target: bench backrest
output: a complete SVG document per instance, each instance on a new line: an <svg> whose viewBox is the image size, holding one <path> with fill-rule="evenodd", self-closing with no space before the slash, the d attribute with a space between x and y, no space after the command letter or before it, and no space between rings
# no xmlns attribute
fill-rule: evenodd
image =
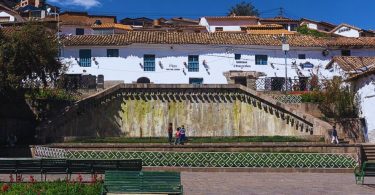
<svg viewBox="0 0 375 195"><path fill-rule="evenodd" d="M133 171L140 171L142 168L142 160L140 159L132 159L130 160L68 160L68 166L69 172L80 173L103 173L108 170L112 170Z"/></svg>
<svg viewBox="0 0 375 195"><path fill-rule="evenodd" d="M362 170L365 172L369 173L370 172L375 172L375 162L371 162L365 161L367 162L364 162Z"/></svg>
<svg viewBox="0 0 375 195"><path fill-rule="evenodd" d="M122 160L78 160L56 159L0 159L0 173L7 173L5 174L14 173L103 173L107 170L137 171L140 171L142 168L142 159Z"/></svg>
<svg viewBox="0 0 375 195"><path fill-rule="evenodd" d="M104 185L109 192L155 192L178 193L182 191L181 180L180 173L176 172L144 172L122 171L106 171L105 176Z"/></svg>

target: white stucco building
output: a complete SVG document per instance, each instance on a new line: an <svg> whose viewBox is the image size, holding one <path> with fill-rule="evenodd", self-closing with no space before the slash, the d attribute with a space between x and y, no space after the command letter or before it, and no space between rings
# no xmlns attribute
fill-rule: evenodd
<svg viewBox="0 0 375 195"><path fill-rule="evenodd" d="M177 33L155 32L129 32L121 35L85 36L70 36L65 39L62 54L63 59L70 64L69 73L80 74L84 73L96 75L101 74L108 80L123 80L127 83L135 82L141 77L148 77L152 83L188 83L193 78L200 78L204 84L226 84L227 80L223 73L229 71L254 71L263 73L268 77L285 77L285 56L281 48L280 36L236 34L230 33ZM368 45L367 40L344 38L319 39L311 37L295 35L296 36L288 36L288 41L291 47L287 55L287 71L290 78L309 77L314 73L326 78L331 78L334 74L324 68L334 56L348 55L357 56L375 56L375 45ZM364 45L358 48L358 44Z"/></svg>
<svg viewBox="0 0 375 195"><path fill-rule="evenodd" d="M19 22L23 22L24 20L20 15L11 9L1 4L0 5L0 24L3 23L10 23Z"/></svg>
<svg viewBox="0 0 375 195"><path fill-rule="evenodd" d="M367 138L370 143L375 143L375 111L374 107L375 103L375 58L373 55L370 57L362 57L342 56L338 56L334 57L330 63L328 63L327 68L334 74L342 77L348 81L346 82L351 83L353 88L356 92L358 96L358 101L360 105L360 117L364 118L366 123Z"/></svg>
<svg viewBox="0 0 375 195"><path fill-rule="evenodd" d="M241 32L241 27L243 26L254 25L258 25L259 23L259 18L255 16L214 16L210 17L202 17L200 20L199 25L204 26L206 27L208 32L219 32L223 31L236 32Z"/></svg>
<svg viewBox="0 0 375 195"><path fill-rule="evenodd" d="M120 80L126 83L147 82L159 84L219 84L236 83L246 85L249 77L255 75L259 78L285 79L285 54L281 49L281 37L276 35L254 35L231 33L183 33L149 32L139 31L116 35L95 35L69 36L63 39L62 60L69 65L68 74L80 74L103 75L105 80ZM326 69L327 64L336 56L375 56L375 38L368 37L352 38L341 37L329 38L319 38L297 35L286 36L291 50L286 54L288 80L306 78L316 75L323 79L344 75L348 71L335 67ZM375 98L365 98L361 100L363 108L362 113L367 118L369 131L375 133L375 126L372 122L375 116L371 107ZM363 86L358 89L358 93L367 93L362 97L370 97L375 86L365 80Z"/></svg>

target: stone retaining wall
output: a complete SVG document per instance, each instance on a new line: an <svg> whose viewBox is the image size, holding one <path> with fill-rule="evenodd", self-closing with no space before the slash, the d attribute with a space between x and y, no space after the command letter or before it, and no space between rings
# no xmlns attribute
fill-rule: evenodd
<svg viewBox="0 0 375 195"><path fill-rule="evenodd" d="M254 91L248 88L238 85L170 85L138 84L120 84L79 102L74 106L69 108L64 114L48 123L40 126L39 131L43 137L55 142L57 138L68 136L116 136L139 137L159 137L165 135L168 123L173 123L174 127L185 125L188 130L188 136L271 136L278 135L287 136L316 135L325 136L329 140L327 132L331 127L328 123Z"/></svg>

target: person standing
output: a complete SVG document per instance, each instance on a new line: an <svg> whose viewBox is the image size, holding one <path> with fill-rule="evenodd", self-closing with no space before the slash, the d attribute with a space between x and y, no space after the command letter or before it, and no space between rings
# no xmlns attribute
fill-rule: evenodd
<svg viewBox="0 0 375 195"><path fill-rule="evenodd" d="M177 145L180 144L180 128L179 126L176 130L175 135L175 143L173 144Z"/></svg>
<svg viewBox="0 0 375 195"><path fill-rule="evenodd" d="M331 143L332 143L336 142L334 143L339 144L337 132L335 124L333 127L332 135L332 139Z"/></svg>
<svg viewBox="0 0 375 195"><path fill-rule="evenodd" d="M168 128L168 140L170 145L172 145L173 139L173 124L171 123L169 123Z"/></svg>
<svg viewBox="0 0 375 195"><path fill-rule="evenodd" d="M186 138L186 134L185 136L186 132L186 128L185 130L184 125L182 125L182 126L179 132L180 132L180 144L182 144L183 145Z"/></svg>

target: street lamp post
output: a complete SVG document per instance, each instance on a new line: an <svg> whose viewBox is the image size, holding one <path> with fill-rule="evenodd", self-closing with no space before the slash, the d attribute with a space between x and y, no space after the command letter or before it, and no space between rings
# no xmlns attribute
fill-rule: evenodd
<svg viewBox="0 0 375 195"><path fill-rule="evenodd" d="M285 65L285 94L288 90L288 83L287 68L287 53L289 50L290 48L288 43L287 45L287 39L284 35L283 33L282 38L282 51L284 51Z"/></svg>

